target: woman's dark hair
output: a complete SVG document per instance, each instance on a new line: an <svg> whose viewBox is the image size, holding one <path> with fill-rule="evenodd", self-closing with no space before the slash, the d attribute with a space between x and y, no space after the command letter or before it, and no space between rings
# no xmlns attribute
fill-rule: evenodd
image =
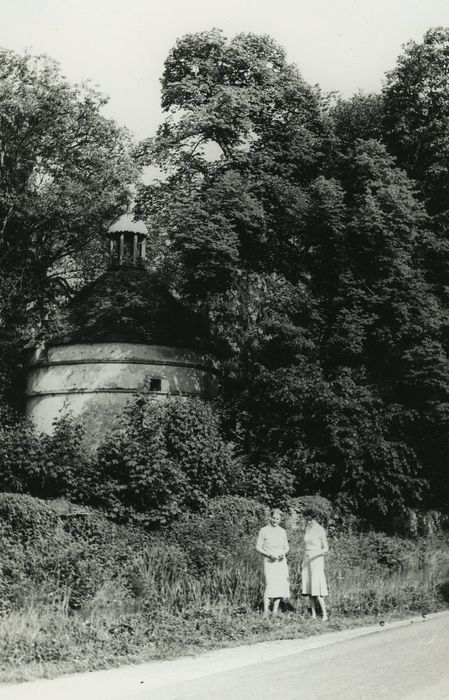
<svg viewBox="0 0 449 700"><path fill-rule="evenodd" d="M305 518L311 518L315 519L320 523L325 521L326 519L322 511L319 509L312 506L306 506L302 511L301 515Z"/></svg>

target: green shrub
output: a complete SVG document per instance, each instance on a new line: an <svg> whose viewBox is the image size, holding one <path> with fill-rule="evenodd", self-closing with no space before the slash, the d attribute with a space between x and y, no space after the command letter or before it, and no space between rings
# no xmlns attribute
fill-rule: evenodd
<svg viewBox="0 0 449 700"><path fill-rule="evenodd" d="M389 536L382 533L369 532L357 534L344 534L330 539L330 552L327 560L329 566L340 575L345 576L351 572L362 569L367 572L398 572L411 568L411 562L414 561L416 565L420 564L420 546L419 542L402 538Z"/></svg>
<svg viewBox="0 0 449 700"><path fill-rule="evenodd" d="M295 478L291 471L281 462L274 460L259 459L256 454L249 458L242 457L238 466L238 479L234 479L232 492L261 502L270 507L276 507L285 508L294 491Z"/></svg>
<svg viewBox="0 0 449 700"><path fill-rule="evenodd" d="M185 514L179 521L172 525L168 535L187 555L190 563L196 572L204 572L217 565L223 565L236 559L243 564L253 564L257 559L254 547L258 531L267 521L267 511L265 507L256 501L237 496L224 496L210 501L204 513L200 514Z"/></svg>
<svg viewBox="0 0 449 700"><path fill-rule="evenodd" d="M124 420L124 428L120 433L109 436L100 447L98 453L98 467L99 495L106 508L119 519L125 520L130 517L151 526L159 525L172 521L187 509L195 511L205 508L209 498L228 492L234 479L239 479L233 470L234 463L231 449L222 438L218 419L211 406L198 399L169 399L157 401L147 395L140 395L130 405Z"/></svg>
<svg viewBox="0 0 449 700"><path fill-rule="evenodd" d="M290 499L288 504L290 510L294 512L302 518L305 510L312 508L316 514L317 519L323 526L327 526L333 515L333 508L331 502L327 499L318 495L313 496L307 495Z"/></svg>
<svg viewBox="0 0 449 700"><path fill-rule="evenodd" d="M217 531L221 531L220 523L230 527L240 536L245 535L253 535L256 530L265 524L268 514L267 508L262 504L255 500L233 495L218 497L210 500L204 513L204 517L214 521L219 526ZM221 545L226 545L226 539L222 540Z"/></svg>
<svg viewBox="0 0 449 700"><path fill-rule="evenodd" d="M340 501L332 502L326 498L318 495L307 495L294 498L288 500L287 508L296 527L305 528L305 522L303 514L306 509L313 509L316 515L317 520L326 528L328 535L335 536L344 533L360 532L364 530L365 526L363 522L346 508Z"/></svg>
<svg viewBox="0 0 449 700"><path fill-rule="evenodd" d="M87 447L87 441L84 424L75 420L70 414L64 414L54 422L54 428L51 435L42 434L39 438L43 455L40 466L39 477L39 489L37 494L49 498L63 497L78 503L88 503L91 497L92 489L96 476L94 457Z"/></svg>
<svg viewBox="0 0 449 700"><path fill-rule="evenodd" d="M23 495L0 493L0 599L6 608L35 604L40 601L59 602L64 599L73 607L78 607L89 601L105 583L112 579L129 581L134 559L150 541L142 532L131 528L125 529L110 522L101 514L88 508L81 509L66 503L46 501Z"/></svg>
<svg viewBox="0 0 449 700"><path fill-rule="evenodd" d="M426 536L430 536L434 534L439 533L448 528L449 522L449 516L441 511L413 509L409 508L395 519L392 524L395 532L409 537Z"/></svg>
<svg viewBox="0 0 449 700"><path fill-rule="evenodd" d="M380 566L390 570L397 570L405 568L408 564L412 556L416 555L416 551L417 547L413 541L397 537L392 537L382 533L369 532L358 538L359 546L359 556L362 561L368 561L375 560Z"/></svg>
<svg viewBox="0 0 449 700"><path fill-rule="evenodd" d="M152 527L163 525L177 518L186 510L198 511L205 508L209 499L234 490L239 482L239 471L230 446L223 439L217 414L210 405L198 399L181 398L158 401L142 393L131 403L125 415L122 430L108 435L96 454L87 449L84 426L67 413L56 420L52 435L37 434L29 421L16 419L4 420L0 426L0 489L4 491L31 494L37 497L66 498L73 502L102 507L119 522L132 521Z"/></svg>
<svg viewBox="0 0 449 700"><path fill-rule="evenodd" d="M86 448L83 425L73 420L70 415L62 415L54 424L54 429L51 435L37 434L32 423L24 419L6 420L0 425L0 489L5 491L31 494L40 497L64 497L77 502L89 502L95 471L93 457Z"/></svg>
<svg viewBox="0 0 449 700"><path fill-rule="evenodd" d="M3 411L0 417L0 489L4 491L23 492L32 492L40 487L40 472L44 455L42 443L34 432L32 424L22 419L13 419L11 415Z"/></svg>

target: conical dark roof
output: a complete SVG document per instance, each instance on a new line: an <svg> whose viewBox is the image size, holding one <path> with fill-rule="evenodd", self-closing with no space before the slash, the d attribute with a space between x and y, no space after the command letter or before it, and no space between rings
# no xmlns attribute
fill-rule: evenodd
<svg viewBox="0 0 449 700"><path fill-rule="evenodd" d="M157 277L143 269L120 268L116 270L109 270L92 283L83 288L71 301L67 309L67 332L59 338L55 338L50 342L143 342L151 344L200 349L207 352L207 330L199 319L169 292Z"/></svg>

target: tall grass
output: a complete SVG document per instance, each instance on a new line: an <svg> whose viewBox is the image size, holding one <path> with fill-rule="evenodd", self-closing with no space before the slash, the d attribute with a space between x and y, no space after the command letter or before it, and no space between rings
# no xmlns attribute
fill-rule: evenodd
<svg viewBox="0 0 449 700"><path fill-rule="evenodd" d="M372 557L363 559L352 565L340 561L338 555L330 558L327 573L330 592L330 606L335 614L380 614L397 609L410 610L426 610L436 603L440 586L449 580L449 550L444 541L437 538L430 538L413 542L413 551L408 548L404 553L403 561L392 566L379 563ZM260 608L263 588L260 562L256 555L250 557L251 551L241 552L247 556L230 558L203 572L191 571L183 558L175 560L172 551L150 548L134 561L134 574L139 583L140 600L146 603L149 599L163 605L165 609L177 612L190 608L212 607L225 603L228 607L251 611ZM301 572L301 556L294 556L290 562L290 572L292 595L296 608L304 609L300 594ZM343 537L333 543L339 548L344 547L346 541ZM253 542L249 541L245 543L249 550Z"/></svg>

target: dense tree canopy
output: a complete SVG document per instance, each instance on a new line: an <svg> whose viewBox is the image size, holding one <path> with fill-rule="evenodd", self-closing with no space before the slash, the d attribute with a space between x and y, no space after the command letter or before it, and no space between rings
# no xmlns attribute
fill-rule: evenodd
<svg viewBox="0 0 449 700"><path fill-rule="evenodd" d="M395 69L388 73L383 93L384 107L383 123L385 140L391 152L397 157L399 163L416 181L430 217L432 234L427 237L423 248L425 265L428 269L428 278L438 285L438 293L446 306L449 300L447 292L449 277L449 55L449 29L440 27L427 31L421 43L411 41L405 47L404 52L398 59Z"/></svg>
<svg viewBox="0 0 449 700"><path fill-rule="evenodd" d="M443 124L449 101L445 82L446 30L428 32L422 45L408 45L395 70L389 74L383 95L357 95L350 100L329 98L307 85L279 47L269 38L242 34L229 41L217 30L180 38L166 61L162 82L162 103L167 115L155 138L141 144L140 159L161 167L163 178L140 191L140 212L161 236L160 259L174 288L205 314L223 352L224 384L230 430L253 477L247 481L249 491L271 482L272 499L319 491L378 519L410 506L438 503L447 507L449 480L445 467L449 453L447 436L448 313L432 274L432 265L443 265L444 235L435 229L434 216L444 199L444 174L441 169ZM408 91L420 53L428 57L420 64L423 95ZM411 127L418 106L421 110L421 126ZM430 103L437 114L432 126Z"/></svg>
<svg viewBox="0 0 449 700"><path fill-rule="evenodd" d="M327 125L321 114L321 95L303 81L296 68L287 63L283 51L270 38L251 35L239 35L229 43L218 30L186 37L178 42L167 60L162 82L162 104L168 115L156 137L142 144L141 160L158 164L167 176L164 181L142 192L141 208L162 234L168 236L183 265L185 290L195 296L228 288L244 269L258 272L282 270L286 276L296 279L298 267L296 263L306 244L304 211L308 208L307 185L319 172Z"/></svg>
<svg viewBox="0 0 449 700"><path fill-rule="evenodd" d="M449 29L437 28L428 31L421 43L411 41L406 45L403 55L399 57L396 67L388 74L384 90L384 120L385 136L392 151L398 157L400 164L420 183L431 215L448 209L449 168L448 164L449 146L449 86L448 82L449 68Z"/></svg>

